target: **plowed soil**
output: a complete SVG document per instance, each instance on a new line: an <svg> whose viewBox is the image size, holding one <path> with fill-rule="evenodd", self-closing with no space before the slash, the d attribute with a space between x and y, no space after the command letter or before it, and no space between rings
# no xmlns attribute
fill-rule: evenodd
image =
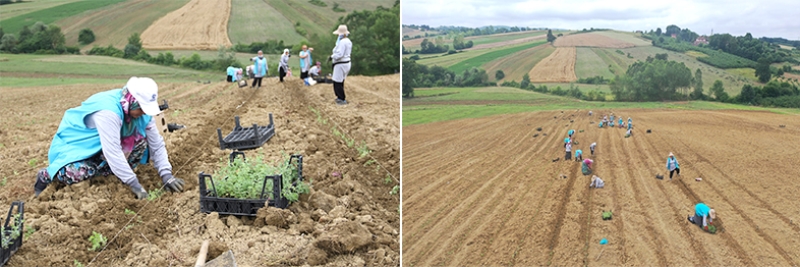
<svg viewBox="0 0 800 267"><path fill-rule="evenodd" d="M229 48L232 44L228 37L227 28L231 7L231 0L192 0L181 8L170 13L154 22L141 35L143 48L156 50L173 49L186 49L217 50L221 44Z"/></svg>
<svg viewBox="0 0 800 267"><path fill-rule="evenodd" d="M625 48L634 47L634 44L615 39L598 33L584 33L582 34L567 35L562 37L558 37L554 42L554 46L561 47L589 47L612 48Z"/></svg>
<svg viewBox="0 0 800 267"><path fill-rule="evenodd" d="M32 198L36 170L46 166L49 144L65 110L78 105L91 94L113 88L101 85L84 85L16 88L1 88L4 96L0 100L0 112L6 119L0 120L0 175L4 180L0 192L0 210L6 210L13 199L25 200L25 226L36 229L6 266L73 266L74 260L93 266L193 266L203 239L212 240L208 260L231 248L240 266L345 265L399 266L399 195L388 194L399 178L399 75L375 77L349 77L345 86L350 106L335 106L331 85L322 84L304 88L298 78L289 78L283 85L274 78L266 79L260 89L241 88L229 83L160 83L160 99L169 100L170 109L166 111L168 122L184 124L188 128L164 135L175 176L186 180L188 189L182 193L166 193L155 201L135 200L129 188L113 176L99 177L70 186L51 185L37 198ZM278 160L284 152L304 154L304 176L311 181L312 192L286 210L262 209L257 217L221 216L215 213L205 214L199 211L198 172L214 173L221 159L231 152L218 149L217 128L227 135L234 127L233 116L240 116L243 126L254 124L267 125L269 112L275 116L276 135L258 150L245 151L249 157L261 152L269 160ZM141 184L149 191L160 187L161 182L151 164L136 169ZM333 125L358 144L366 144L372 151L368 157L359 158L359 152L331 132ZM108 238L109 244L102 252L89 251L92 230L101 233ZM126 209L137 212L138 217L125 213Z"/></svg>
<svg viewBox="0 0 800 267"><path fill-rule="evenodd" d="M610 112L595 110L595 117L587 117L587 110L504 115L404 127L403 196L403 263L408 266L486 266L490 265L543 266L794 266L800 264L800 203L797 199L799 170L794 162L800 161L800 142L793 142L800 134L800 124L797 116L758 112L724 111L614 110L615 114L634 118L634 137L624 138L625 129L597 128L598 114ZM582 175L578 161L565 162L563 140L569 129L576 129L574 149L582 149L586 156L595 160L594 173L605 180L605 189L589 189L590 177ZM687 217L700 200L717 210L717 226L724 220L724 230L712 236L688 222ZM670 181L665 170L666 157L672 151L680 163L681 175ZM613 220L607 221L600 219L603 210L613 210ZM591 142L598 142L595 156L588 155ZM656 179L656 174L666 175L665 181ZM603 237L609 241L607 245L598 244Z"/></svg>
<svg viewBox="0 0 800 267"><path fill-rule="evenodd" d="M577 52L575 47L557 47L553 53L540 61L530 70L529 75L531 82L572 82L577 80L575 72L575 67Z"/></svg>

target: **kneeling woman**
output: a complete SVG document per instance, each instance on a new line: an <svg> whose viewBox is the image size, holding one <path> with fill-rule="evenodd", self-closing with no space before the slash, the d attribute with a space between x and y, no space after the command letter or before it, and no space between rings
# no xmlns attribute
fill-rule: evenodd
<svg viewBox="0 0 800 267"><path fill-rule="evenodd" d="M157 103L158 86L152 79L132 77L123 88L98 93L91 96L78 107L66 111L50 146L48 156L49 166L39 171L35 185L36 197L52 182L56 180L69 185L89 179L99 174L105 175L114 174L124 183L129 186L138 199L147 198L148 193L140 184L133 170L140 164L146 164L150 156L167 190L175 192L183 191L184 181L173 176L172 167L168 159L164 141L151 117L161 112Z"/></svg>

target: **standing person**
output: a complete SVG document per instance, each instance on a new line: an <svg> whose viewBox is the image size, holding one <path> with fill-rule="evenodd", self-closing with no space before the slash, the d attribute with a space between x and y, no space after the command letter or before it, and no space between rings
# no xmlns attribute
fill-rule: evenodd
<svg viewBox="0 0 800 267"><path fill-rule="evenodd" d="M581 161L583 160L582 155L582 150L578 149L577 151L576 149L575 156L575 161Z"/></svg>
<svg viewBox="0 0 800 267"><path fill-rule="evenodd" d="M284 49L284 53L281 56L279 63L279 76L280 82L284 82L284 78L287 74L288 70L289 70L288 61L290 57L290 53L289 49Z"/></svg>
<svg viewBox="0 0 800 267"><path fill-rule="evenodd" d="M133 170L140 164L146 164L149 156L167 190L175 192L183 191L185 181L173 176L172 169L164 142L152 117L161 113L157 100L158 90L157 84L150 78L132 77L122 89L115 89L98 93L91 96L78 107L67 109L49 148L48 157L49 166L38 171L34 187L36 197L54 180L69 185L90 179L100 174L106 175L113 174L130 187L137 199L145 199L149 195L141 185Z"/></svg>
<svg viewBox="0 0 800 267"><path fill-rule="evenodd" d="M309 70L312 66L313 59L312 58L311 52L313 52L313 48L308 48L307 45L303 45L302 50L299 54L300 62L300 67L301 71L300 78L304 80L309 76Z"/></svg>
<svg viewBox="0 0 800 267"><path fill-rule="evenodd" d="M680 169L679 164L677 160L674 156L672 152L670 152L666 164L667 169L670 173L670 180L672 180L673 174L675 172L677 172L678 176L680 176Z"/></svg>
<svg viewBox="0 0 800 267"><path fill-rule="evenodd" d="M256 88L256 83L260 89L263 77L268 73L267 60L263 55L263 51L259 50L258 52L258 56L249 59L254 62L253 69L254 80L252 84L251 88Z"/></svg>
<svg viewBox="0 0 800 267"><path fill-rule="evenodd" d="M592 156L594 155L596 144L596 142L593 142L590 146L590 151Z"/></svg>
<svg viewBox="0 0 800 267"><path fill-rule="evenodd" d="M350 58L352 47L352 43L349 38L349 32L346 25L340 25L338 29L332 33L339 35L339 38L331 56L333 64L333 74L332 79L334 83L333 87L337 98L336 103L340 105L346 105L347 103L344 90L344 82L351 68Z"/></svg>
<svg viewBox="0 0 800 267"><path fill-rule="evenodd" d="M701 202L695 205L695 212L694 216L690 215L688 216L688 220L692 223L697 225L708 232L708 225L712 223L715 218L715 210L703 203Z"/></svg>
<svg viewBox="0 0 800 267"><path fill-rule="evenodd" d="M565 144L566 153L565 156L565 161L567 161L571 159L572 142L568 142L566 143Z"/></svg>

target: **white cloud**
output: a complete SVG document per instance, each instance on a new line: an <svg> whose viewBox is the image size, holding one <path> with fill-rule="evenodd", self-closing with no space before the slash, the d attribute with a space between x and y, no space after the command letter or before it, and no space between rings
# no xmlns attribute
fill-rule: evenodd
<svg viewBox="0 0 800 267"><path fill-rule="evenodd" d="M648 30L660 27L662 30L671 24L690 29L700 34L719 33L729 33L735 35L743 35L749 31L755 37L767 36L772 37L780 37L796 40L800 39L800 0L787 0L763 2L757 1L733 1L713 0L693 1L689 0L651 1L622 0L618 1L552 0L523 0L491 1L464 0L460 1L418 0L401 0L402 24L424 24L432 26L445 25L475 27L493 25L540 27L569 29L598 28L610 28L623 31Z"/></svg>

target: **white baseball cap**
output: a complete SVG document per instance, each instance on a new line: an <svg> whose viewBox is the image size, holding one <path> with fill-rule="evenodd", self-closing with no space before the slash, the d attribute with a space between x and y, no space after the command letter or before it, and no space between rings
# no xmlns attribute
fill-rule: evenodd
<svg viewBox="0 0 800 267"><path fill-rule="evenodd" d="M131 77L125 86L137 101L145 114L152 116L158 115L161 111L157 102L158 92L158 87L156 83L153 79L146 77Z"/></svg>

